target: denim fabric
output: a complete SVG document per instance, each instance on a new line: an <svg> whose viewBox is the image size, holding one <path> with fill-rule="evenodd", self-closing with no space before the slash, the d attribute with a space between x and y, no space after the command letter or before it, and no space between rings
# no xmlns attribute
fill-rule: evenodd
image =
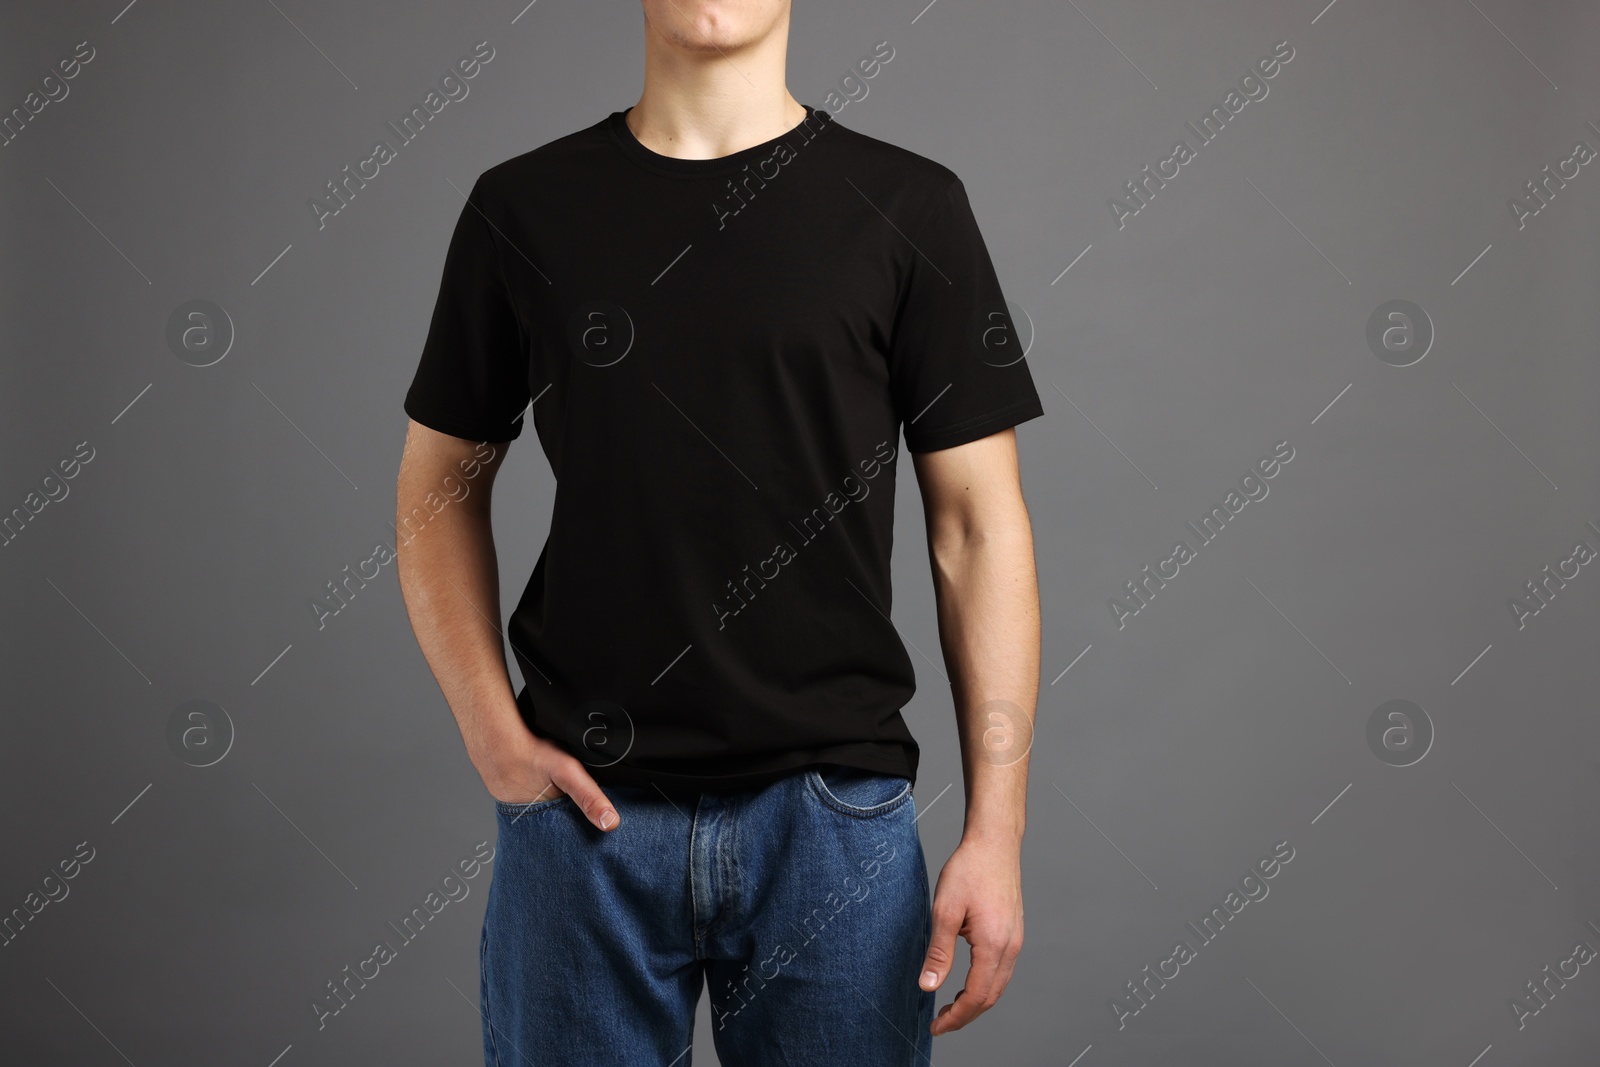
<svg viewBox="0 0 1600 1067"><path fill-rule="evenodd" d="M767 786L742 791L666 794L653 787L608 787L607 794L622 817L620 828L608 834L593 828L567 797L529 805L497 804L498 846L481 942L481 987L486 1064L496 1067L689 1067L695 1008L705 982L709 992L714 1043L725 1067L887 1067L929 1064L934 994L921 991L917 980L930 935L929 887L909 781L903 777L828 767L799 771Z"/></svg>

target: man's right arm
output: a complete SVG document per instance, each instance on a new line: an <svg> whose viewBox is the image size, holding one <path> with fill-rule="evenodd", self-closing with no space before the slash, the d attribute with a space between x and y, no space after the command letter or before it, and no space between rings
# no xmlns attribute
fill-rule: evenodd
<svg viewBox="0 0 1600 1067"><path fill-rule="evenodd" d="M619 819L613 807L578 758L529 732L520 715L507 669L499 623L498 569L491 524L491 487L506 452L506 443L495 443L487 460L476 443L436 431L410 421L397 484L397 529L397 563L403 596L416 638L457 721L470 758L492 796L508 803L528 803L568 795L601 830L615 829ZM429 506L431 498L449 501L436 512ZM417 515L429 517L418 529Z"/></svg>

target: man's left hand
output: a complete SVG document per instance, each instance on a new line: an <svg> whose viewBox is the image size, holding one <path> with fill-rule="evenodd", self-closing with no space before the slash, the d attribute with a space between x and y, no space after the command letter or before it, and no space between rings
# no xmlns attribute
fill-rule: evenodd
<svg viewBox="0 0 1600 1067"><path fill-rule="evenodd" d="M971 961L964 987L938 1013L930 1028L935 1036L960 1029L995 1004L1010 981L1024 939L1019 847L963 841L940 872L932 906L932 933L919 984L923 990L938 990L953 969L957 935L969 942Z"/></svg>

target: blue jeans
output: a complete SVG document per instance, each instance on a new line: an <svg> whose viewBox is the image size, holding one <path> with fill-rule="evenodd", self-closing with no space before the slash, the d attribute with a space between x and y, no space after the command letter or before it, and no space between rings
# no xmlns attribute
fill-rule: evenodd
<svg viewBox="0 0 1600 1067"><path fill-rule="evenodd" d="M486 1063L492 1067L688 1067L696 1002L708 982L715 1048L726 1067L909 1067L930 1064L934 994L919 989L918 977L931 932L929 888L909 780L891 775L826 767L799 771L767 786L740 791L666 794L653 787L605 787L622 823L608 834L594 828L567 797L528 805L497 803L498 844L481 943L481 995Z"/></svg>

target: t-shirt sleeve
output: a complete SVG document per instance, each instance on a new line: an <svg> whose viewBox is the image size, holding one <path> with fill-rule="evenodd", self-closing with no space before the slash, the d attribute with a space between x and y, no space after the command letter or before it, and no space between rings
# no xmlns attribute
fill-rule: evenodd
<svg viewBox="0 0 1600 1067"><path fill-rule="evenodd" d="M414 421L446 434L475 441L506 442L519 436L524 424L521 415L529 400L527 351L500 265L499 252L478 182L459 216L445 259L441 283L420 360L402 407Z"/></svg>
<svg viewBox="0 0 1600 1067"><path fill-rule="evenodd" d="M1043 414L1042 404L1026 362L991 260L961 182L955 179L938 197L922 221L905 232L914 249L890 343L891 388L910 452L944 449L982 438Z"/></svg>

